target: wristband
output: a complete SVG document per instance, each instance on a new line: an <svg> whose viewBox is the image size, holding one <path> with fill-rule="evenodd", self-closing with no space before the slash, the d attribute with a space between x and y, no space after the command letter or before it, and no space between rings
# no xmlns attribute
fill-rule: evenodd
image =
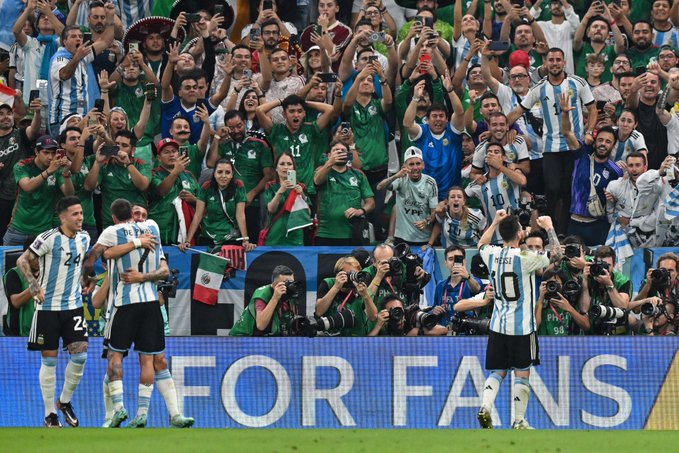
<svg viewBox="0 0 679 453"><path fill-rule="evenodd" d="M135 238L133 241L135 248L140 248L142 247L142 243L140 239L139 238Z"/></svg>
<svg viewBox="0 0 679 453"><path fill-rule="evenodd" d="M372 280L370 285L375 285L373 286L379 287L379 285L380 283L375 280L377 279L374 279Z"/></svg>
<svg viewBox="0 0 679 453"><path fill-rule="evenodd" d="M615 289L614 285L609 285L611 286L606 286L606 289L607 291L611 291Z"/></svg>
<svg viewBox="0 0 679 453"><path fill-rule="evenodd" d="M69 179L71 178L71 174L70 172L66 174L63 174L63 176L65 179Z"/></svg>
<svg viewBox="0 0 679 453"><path fill-rule="evenodd" d="M45 180L46 180L49 178L44 175L45 172L44 171L40 173L40 176ZM49 173L48 174L49 176Z"/></svg>

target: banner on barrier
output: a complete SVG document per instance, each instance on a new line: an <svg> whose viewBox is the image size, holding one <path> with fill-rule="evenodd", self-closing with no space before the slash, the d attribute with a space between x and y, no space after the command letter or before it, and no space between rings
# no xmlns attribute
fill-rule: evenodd
<svg viewBox="0 0 679 453"><path fill-rule="evenodd" d="M476 418L487 373L484 369L486 338L281 338L277 339L229 338L169 338L167 344L168 357L183 412L197 419L196 427L349 428L477 428ZM578 337L574 338L540 338L541 365L533 369L530 380L532 392L526 418L539 429L679 429L679 367L676 353L679 339L667 337ZM0 345L0 426L41 426L44 414L38 379L41 354L27 351L25 339L3 338ZM84 377L72 401L83 426L99 426L103 420L102 382L107 362L99 358L101 339L92 339ZM124 363L125 406L132 414L136 410L139 369L134 352ZM497 427L508 428L513 420L511 387L507 378L497 398L493 418ZM159 393L154 391L149 416L149 426L167 426L167 411ZM59 357L57 395L61 388L67 359L64 353Z"/></svg>

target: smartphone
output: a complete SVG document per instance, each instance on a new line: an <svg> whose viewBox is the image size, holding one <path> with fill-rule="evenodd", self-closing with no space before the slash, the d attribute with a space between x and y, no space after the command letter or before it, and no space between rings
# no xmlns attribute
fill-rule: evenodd
<svg viewBox="0 0 679 453"><path fill-rule="evenodd" d="M29 96L29 105L33 100L38 99L39 99L40 95L40 90L36 89L35 90L31 90Z"/></svg>
<svg viewBox="0 0 679 453"><path fill-rule="evenodd" d="M253 28L250 29L249 35L250 41L254 41L260 39L261 35L261 30L262 29L253 27Z"/></svg>
<svg viewBox="0 0 679 453"><path fill-rule="evenodd" d="M57 159L61 159L61 158L65 157L66 154L64 149L60 148L59 147L56 151L56 155Z"/></svg>
<svg viewBox="0 0 679 453"><path fill-rule="evenodd" d="M214 7L214 15L219 14L223 16L224 14L224 5L220 4L216 4Z"/></svg>
<svg viewBox="0 0 679 453"><path fill-rule="evenodd" d="M462 267L464 259L464 257L460 255L456 255L455 257L454 255L454 267Z"/></svg>
<svg viewBox="0 0 679 453"><path fill-rule="evenodd" d="M135 42L130 42L128 46L128 53L135 52L139 52L139 43Z"/></svg>
<svg viewBox="0 0 679 453"><path fill-rule="evenodd" d="M297 183L296 174L296 170L288 170L287 173L287 180L293 183L293 185L296 185Z"/></svg>
<svg viewBox="0 0 679 453"><path fill-rule="evenodd" d="M179 148L179 152L180 156L187 156L188 154L188 146L180 146Z"/></svg>
<svg viewBox="0 0 679 453"><path fill-rule="evenodd" d="M201 19L201 15L198 13L185 13L185 17L187 22L190 23L196 23L200 21Z"/></svg>
<svg viewBox="0 0 679 453"><path fill-rule="evenodd" d="M489 50L494 51L506 51L510 49L510 45L511 45L510 41L492 41L489 45Z"/></svg>
<svg viewBox="0 0 679 453"><path fill-rule="evenodd" d="M108 157L115 156L117 156L119 152L119 146L115 145L106 145L101 148L101 154Z"/></svg>
<svg viewBox="0 0 679 453"><path fill-rule="evenodd" d="M340 127L341 135L348 135L351 129L351 123L347 121L344 121L340 123Z"/></svg>
<svg viewBox="0 0 679 453"><path fill-rule="evenodd" d="M228 48L219 48L215 49L215 54L218 55L225 55L230 53L230 52Z"/></svg>
<svg viewBox="0 0 679 453"><path fill-rule="evenodd" d="M606 103L606 101L596 101L596 106L598 111L602 112Z"/></svg>
<svg viewBox="0 0 679 453"><path fill-rule="evenodd" d="M385 32L383 31L379 31L377 32L372 32L370 36L370 40L373 42L384 42L385 36Z"/></svg>
<svg viewBox="0 0 679 453"><path fill-rule="evenodd" d="M619 7L621 7L621 0L613 0L613 2L612 3Z"/></svg>
<svg viewBox="0 0 679 453"><path fill-rule="evenodd" d="M485 40L485 35L483 31L481 30L480 30L476 32L476 39L479 39L483 41Z"/></svg>
<svg viewBox="0 0 679 453"><path fill-rule="evenodd" d="M338 78L338 76L334 73L319 73L319 78L321 82L328 83L333 83L337 82Z"/></svg>
<svg viewBox="0 0 679 453"><path fill-rule="evenodd" d="M368 59L368 63L370 63L377 62L378 60L378 56L369 56Z"/></svg>
<svg viewBox="0 0 679 453"><path fill-rule="evenodd" d="M253 74L253 71L250 69L244 69L243 72L243 77L247 79L248 79L252 78Z"/></svg>
<svg viewBox="0 0 679 453"><path fill-rule="evenodd" d="M421 21L422 19L422 24L427 27L432 28L434 27L434 19L433 17L425 16L420 16Z"/></svg>
<svg viewBox="0 0 679 453"><path fill-rule="evenodd" d="M273 9L273 1L271 0L264 0L263 3L263 7L262 5L263 10L269 10Z"/></svg>
<svg viewBox="0 0 679 453"><path fill-rule="evenodd" d="M313 27L313 32L318 35L321 36L322 36L322 26L317 24L316 23Z"/></svg>
<svg viewBox="0 0 679 453"><path fill-rule="evenodd" d="M147 83L145 86L145 95L147 100L152 101L156 99L156 89L154 84L152 83Z"/></svg>
<svg viewBox="0 0 679 453"><path fill-rule="evenodd" d="M423 20L420 16L416 16L413 21L413 24L416 25L422 26L424 21Z"/></svg>
<svg viewBox="0 0 679 453"><path fill-rule="evenodd" d="M83 34L83 43L90 42L92 42L92 33L88 32Z"/></svg>
<svg viewBox="0 0 679 453"><path fill-rule="evenodd" d="M99 124L98 119L96 116L90 116L88 119L88 127L90 127L95 126Z"/></svg>
<svg viewBox="0 0 679 453"><path fill-rule="evenodd" d="M94 103L94 110L96 110L98 112L103 112L104 108L104 100L102 99L96 99Z"/></svg>
<svg viewBox="0 0 679 453"><path fill-rule="evenodd" d="M523 0L511 0L511 5L519 6L520 7L524 7L525 5L525 1Z"/></svg>
<svg viewBox="0 0 679 453"><path fill-rule="evenodd" d="M429 54L422 54L419 60L420 64L424 62L428 62L431 63L432 59L431 55ZM420 73L422 74L426 74L427 72L426 70L420 69Z"/></svg>

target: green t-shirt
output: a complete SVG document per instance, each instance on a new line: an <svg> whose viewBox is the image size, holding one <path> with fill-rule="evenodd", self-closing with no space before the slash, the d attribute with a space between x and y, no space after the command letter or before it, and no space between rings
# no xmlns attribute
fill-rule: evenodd
<svg viewBox="0 0 679 453"><path fill-rule="evenodd" d="M327 140L327 135L322 134L315 121L310 123L303 123L297 132L293 133L289 130L286 124L275 124L268 136L276 157L286 151L288 151L292 154L295 160L297 169L297 181L303 183L307 188L310 193L315 193L313 178L315 169L318 165L319 159L322 153L327 150L328 145Z"/></svg>
<svg viewBox="0 0 679 453"><path fill-rule="evenodd" d="M385 131L385 125L386 115L382 108L381 100L377 99L372 99L364 108L358 101L353 104L350 116L351 125L354 135L357 149L360 153L363 171L373 170L385 167L388 163L388 159L387 145Z"/></svg>
<svg viewBox="0 0 679 453"><path fill-rule="evenodd" d="M270 147L263 140L253 137L246 137L244 141L240 143L229 141L219 145L219 157L233 160L236 172L236 178L243 182L246 195L256 187L262 179L264 175L264 168L273 168L273 158ZM259 206L259 201L256 197L251 204L251 206Z"/></svg>
<svg viewBox="0 0 679 453"><path fill-rule="evenodd" d="M652 57L658 58L660 49L654 46L650 46L649 48L644 51L640 51L634 47L630 48L626 51L626 55L630 58L632 65L633 69L640 67L646 67Z"/></svg>
<svg viewBox="0 0 679 453"><path fill-rule="evenodd" d="M205 204L203 223L202 237L211 239L217 245L237 238L241 236L236 217L236 211L237 203L246 203L247 197L243 183L239 180L235 180L236 188L234 196L227 200L224 200L224 208L221 203L222 203L218 188L212 186L212 181L205 183L199 192L198 199Z"/></svg>
<svg viewBox="0 0 679 453"><path fill-rule="evenodd" d="M365 175L360 171L347 167L346 171L341 173L332 168L325 182L317 187L320 200L318 213L319 223L319 229L318 236L329 238L352 238L352 225L343 213L349 208L362 209L362 200L373 197L374 194Z"/></svg>
<svg viewBox="0 0 679 453"><path fill-rule="evenodd" d="M586 79L587 78L586 63L586 59L588 55L596 53L589 42L584 42L581 50L575 53L576 69L576 75ZM609 82L613 79L610 70L613 62L617 54L615 50L615 46L611 45L603 48L600 54L605 59L605 69L601 77L601 82Z"/></svg>
<svg viewBox="0 0 679 453"><path fill-rule="evenodd" d="M114 164L106 164L101 167L98 177L98 181L102 194L102 226L105 228L113 224L110 209L111 203L117 199L122 198L127 200L134 204L138 204L147 205L147 193L139 190L134 184L132 180L128 169L122 165ZM147 177L150 183L152 177L152 172L151 165L140 159L133 159L134 166L143 176Z"/></svg>
<svg viewBox="0 0 679 453"><path fill-rule="evenodd" d="M115 98L115 105L123 108L128 118L128 128L133 129L138 122L145 100L145 86L146 82L143 73L135 86L128 86L121 82L118 83L113 94ZM161 122L162 118L161 111L161 100L159 95L152 103L150 115L143 136L137 144L137 147L142 147L154 141L154 137L161 132Z"/></svg>
<svg viewBox="0 0 679 453"><path fill-rule="evenodd" d="M199 180L202 172L202 163L205 156L205 152L200 150L197 144L190 144L187 140L182 146L186 146L188 149L188 154L190 162L186 169L187 170L192 173L196 180ZM161 164L160 161L156 155L152 161L152 168L156 168L162 165ZM134 155L138 155L138 148L136 154ZM231 159L232 155L228 158Z"/></svg>
<svg viewBox="0 0 679 453"><path fill-rule="evenodd" d="M50 176L33 192L26 192L19 187L17 200L15 204L10 227L21 233L32 235L36 235L52 228L53 215L57 202L63 195L60 187L64 184L64 179L61 170ZM32 178L38 176L43 172L34 162L34 157L17 162L14 167L14 175L17 186L20 180L27 177Z"/></svg>
<svg viewBox="0 0 679 453"><path fill-rule="evenodd" d="M199 195L200 187L196 179L188 170L179 175L169 192L164 196L160 196L157 190L161 183L169 176L170 172L162 167L158 167L153 170L149 193L150 210L149 214L149 218L153 220L158 224L161 236L160 240L163 245L178 244L179 224L179 218L175 201L183 189L195 195Z"/></svg>
<svg viewBox="0 0 679 453"><path fill-rule="evenodd" d="M287 211L278 217L280 212L284 210L285 202L290 194L291 190L287 190L280 198L278 209L273 213L269 213L269 222L276 220L270 224L270 229L266 239L265 245L270 246L300 246L304 245L304 234L303 229L296 229L287 234L287 222L290 215ZM267 185L264 194L264 201L267 206L275 196L277 192L281 187L279 183L272 182Z"/></svg>
<svg viewBox="0 0 679 453"><path fill-rule="evenodd" d="M335 329L328 332L338 334L342 336L367 336L368 330L368 318L365 309L365 304L363 299L357 295L354 289L353 293L342 309L349 309L355 314L355 324L353 328L347 328L339 330ZM337 313L339 308L344 302L348 294L340 291L333 300L328 310L323 316L328 316ZM327 278L322 281L327 285L328 289L332 288L335 283L335 278Z"/></svg>
<svg viewBox="0 0 679 453"><path fill-rule="evenodd" d="M84 182L89 172L92 163L96 157L95 155L91 155L85 157L79 173L73 173L71 177L75 192L75 196L80 199L84 217L83 222L84 225L93 226L96 224L94 213L94 208L92 196L92 192L84 189ZM55 211L53 219L53 226L58 226L60 222L58 214Z"/></svg>

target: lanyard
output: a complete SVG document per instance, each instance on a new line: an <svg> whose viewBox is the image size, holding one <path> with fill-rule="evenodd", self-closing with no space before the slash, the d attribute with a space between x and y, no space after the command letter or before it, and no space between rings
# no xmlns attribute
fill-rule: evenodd
<svg viewBox="0 0 679 453"><path fill-rule="evenodd" d="M342 310L347 303L350 298L352 297L353 293L353 288L345 298L341 304L338 309L338 312Z"/></svg>
<svg viewBox="0 0 679 453"><path fill-rule="evenodd" d="M446 285L446 287L444 291L443 302L444 307L448 310L448 287L449 285ZM458 293L457 302L461 299L464 289L465 283L466 282L462 281ZM449 280L449 284L450 284L450 278Z"/></svg>

